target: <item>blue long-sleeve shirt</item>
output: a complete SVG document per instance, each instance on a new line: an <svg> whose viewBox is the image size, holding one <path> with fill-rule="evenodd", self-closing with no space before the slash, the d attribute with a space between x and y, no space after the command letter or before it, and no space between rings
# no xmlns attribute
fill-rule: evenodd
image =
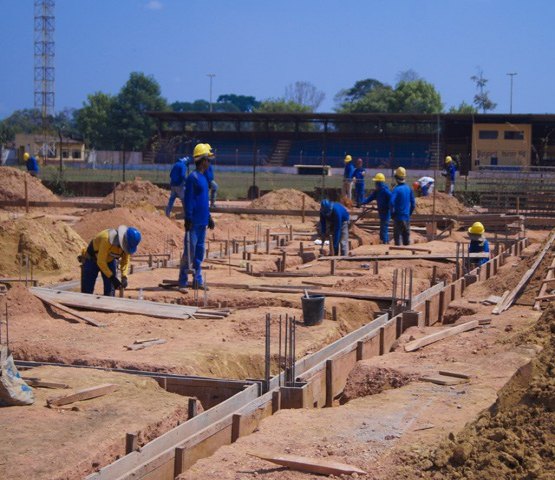
<svg viewBox="0 0 555 480"><path fill-rule="evenodd" d="M377 201L378 212L381 219L389 219L390 215L391 192L386 184L384 184L374 190L362 203L367 204L375 200Z"/></svg>
<svg viewBox="0 0 555 480"><path fill-rule="evenodd" d="M456 169L456 167L453 162L451 162L445 166L445 171L447 178L448 176L452 183L453 182L455 181Z"/></svg>
<svg viewBox="0 0 555 480"><path fill-rule="evenodd" d="M490 253L489 243L487 239L483 239L481 240L471 240L468 250L469 253ZM471 259L471 263L478 266L487 263L488 259L484 258L482 259Z"/></svg>
<svg viewBox="0 0 555 480"><path fill-rule="evenodd" d="M187 176L185 191L185 219L192 222L193 225L202 226L207 226L210 215L209 210L209 191L208 182L205 176L196 170Z"/></svg>
<svg viewBox="0 0 555 480"><path fill-rule="evenodd" d="M404 221L408 221L414 210L416 205L414 194L411 188L407 185L403 183L396 186L391 193L391 211L393 219Z"/></svg>
<svg viewBox="0 0 555 480"><path fill-rule="evenodd" d="M26 167L29 172L34 172L38 173L39 169L38 163L35 157L34 156L30 156L26 162Z"/></svg>
<svg viewBox="0 0 555 480"><path fill-rule="evenodd" d="M346 164L344 170L344 176L343 176L345 180L352 180L353 176L354 176L355 168L351 161L350 162Z"/></svg>
<svg viewBox="0 0 555 480"><path fill-rule="evenodd" d="M187 158L177 159L170 172L170 186L180 186L184 184L186 180L187 176L186 172L187 172Z"/></svg>
<svg viewBox="0 0 555 480"><path fill-rule="evenodd" d="M364 184L365 176L365 169L361 167L362 168L356 168L353 175L358 185L359 184L361 183Z"/></svg>
<svg viewBox="0 0 555 480"><path fill-rule="evenodd" d="M320 216L321 231L324 235L329 221L330 232L333 236L334 251L337 252L341 235L341 231L342 225L345 221L349 221L350 215L346 208L341 203L334 202L332 205L331 215L327 216L321 213Z"/></svg>
<svg viewBox="0 0 555 480"><path fill-rule="evenodd" d="M210 164L204 174L207 179L209 185L210 187L210 183L215 179L215 177L212 165Z"/></svg>

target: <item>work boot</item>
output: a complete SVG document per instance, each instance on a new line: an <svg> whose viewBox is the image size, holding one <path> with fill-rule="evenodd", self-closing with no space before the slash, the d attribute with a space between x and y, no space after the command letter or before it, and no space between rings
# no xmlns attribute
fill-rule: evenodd
<svg viewBox="0 0 555 480"><path fill-rule="evenodd" d="M196 280L194 280L192 284L192 289L198 290L202 290L205 289L203 283ZM207 290L209 290L207 286L206 289Z"/></svg>

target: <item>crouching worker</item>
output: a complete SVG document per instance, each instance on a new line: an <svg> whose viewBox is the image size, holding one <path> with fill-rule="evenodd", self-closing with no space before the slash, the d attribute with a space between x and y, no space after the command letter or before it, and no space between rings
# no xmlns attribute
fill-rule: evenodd
<svg viewBox="0 0 555 480"><path fill-rule="evenodd" d="M105 229L94 237L79 258L82 264L81 293L93 293L99 271L102 277L105 296L115 296L115 290L127 287L130 260L130 256L136 252L141 239L141 233L135 228L122 225L115 229ZM121 282L116 274L118 260L121 272Z"/></svg>
<svg viewBox="0 0 555 480"><path fill-rule="evenodd" d="M490 253L489 243L487 239L482 235L485 233L485 228L481 222L475 222L468 230L470 240L470 244L468 249L468 253ZM489 259L489 254L487 258L470 258L469 260L471 269L478 267L486 263Z"/></svg>
<svg viewBox="0 0 555 480"><path fill-rule="evenodd" d="M330 254L332 253L331 246L333 246L333 254L338 255L348 255L349 245L349 214L346 208L338 202L332 202L328 200L322 200L320 210L320 236L323 244L328 237L332 234L332 245L330 245Z"/></svg>
<svg viewBox="0 0 555 480"><path fill-rule="evenodd" d="M427 176L423 176L413 183L413 189L416 197L425 197L430 195L433 191L435 182L433 178Z"/></svg>

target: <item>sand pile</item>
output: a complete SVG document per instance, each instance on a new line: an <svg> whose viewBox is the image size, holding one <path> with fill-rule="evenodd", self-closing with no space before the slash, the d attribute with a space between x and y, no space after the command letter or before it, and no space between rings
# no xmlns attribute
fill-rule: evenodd
<svg viewBox="0 0 555 480"><path fill-rule="evenodd" d="M70 227L63 222L40 217L23 216L19 218L7 220L0 223L0 245L2 245L2 253L0 257L0 276L19 275L19 263L21 256L27 254L32 265L34 273L63 273L78 270L77 256L85 244L79 235Z"/></svg>
<svg viewBox="0 0 555 480"><path fill-rule="evenodd" d="M320 209L319 204L309 196L300 191L293 189L280 189L268 193L259 198L252 201L249 206L251 208L283 210L301 210L302 206L302 198L305 197L305 210L315 211Z"/></svg>
<svg viewBox="0 0 555 480"><path fill-rule="evenodd" d="M26 172L12 167L0 167L0 200L25 200L25 195L24 184L25 178L27 178L28 188L28 198L32 201L59 201L58 197L50 190L44 186L40 180L30 175Z"/></svg>
<svg viewBox="0 0 555 480"><path fill-rule="evenodd" d="M9 290L7 294L3 296L0 296L0 311L4 313L6 303L7 303L10 316L41 316L48 315L47 311L42 301L35 296L22 284L16 283Z"/></svg>
<svg viewBox="0 0 555 480"><path fill-rule="evenodd" d="M146 203L158 206L167 204L169 196L169 192L159 187L148 181L136 179L134 181L124 182L118 184L116 188L116 201L118 205L130 206L134 206L142 203ZM103 199L103 203L113 203L113 191ZM177 204L181 203L177 199Z"/></svg>
<svg viewBox="0 0 555 480"><path fill-rule="evenodd" d="M97 234L101 231L108 228L115 228L120 225L133 226L140 230L142 237L137 253L168 253L168 248L182 248L184 231L181 223L174 222L161 213L155 210L132 209L123 207L87 214L72 227L87 243Z"/></svg>
<svg viewBox="0 0 555 480"><path fill-rule="evenodd" d="M459 215L468 213L467 208L454 197L441 192L436 192L435 213L441 215ZM432 214L433 210L433 196L426 197L420 197L416 198L416 205L415 214Z"/></svg>
<svg viewBox="0 0 555 480"><path fill-rule="evenodd" d="M468 426L457 436L452 436L431 454L414 458L418 465L411 468L413 472L419 467L424 470L417 478L449 479L460 478L472 480L523 479L551 479L555 470L555 446L553 434L555 430L555 380L553 373L555 366L555 308L552 304L544 313L534 328L524 340L540 343L544 350L531 362L531 368L526 368L516 374L513 378L498 394L498 400L493 408L483 412L477 420Z"/></svg>

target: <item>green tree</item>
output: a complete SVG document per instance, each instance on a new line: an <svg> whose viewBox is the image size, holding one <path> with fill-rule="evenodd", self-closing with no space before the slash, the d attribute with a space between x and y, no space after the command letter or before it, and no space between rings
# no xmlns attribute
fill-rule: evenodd
<svg viewBox="0 0 555 480"><path fill-rule="evenodd" d="M392 113L414 113L429 114L442 112L443 108L440 95L432 84L421 79L414 81L400 81L397 85L394 92L394 100Z"/></svg>
<svg viewBox="0 0 555 480"><path fill-rule="evenodd" d="M75 113L76 126L87 144L92 147L99 150L112 150L118 148L114 144L113 126L111 117L115 98L110 95L100 92L88 95L85 105Z"/></svg>
<svg viewBox="0 0 555 480"><path fill-rule="evenodd" d="M471 77L471 79L476 85L477 92L474 97L473 103L478 110L482 109L482 113L495 110L497 104L489 98L489 91L486 90L486 85L489 80L483 77L483 73L482 69L478 68L478 74Z"/></svg>
<svg viewBox="0 0 555 480"><path fill-rule="evenodd" d="M52 123L52 127L59 132L61 131L64 136L75 139L83 137L77 125L77 114L78 110L73 108L65 108L54 116Z"/></svg>
<svg viewBox="0 0 555 480"><path fill-rule="evenodd" d="M338 110L341 110L345 104L352 103L361 100L371 92L386 87L383 83L375 79L370 78L357 81L352 88L342 90L334 97L334 101L338 104Z"/></svg>
<svg viewBox="0 0 555 480"><path fill-rule="evenodd" d="M390 112L393 110L395 102L395 93L392 87L382 84L382 85L374 88L361 98L352 102L345 102L336 110L341 113L385 113Z"/></svg>
<svg viewBox="0 0 555 480"><path fill-rule="evenodd" d="M14 140L15 134L14 129L5 121L0 121L0 148L1 150L1 146L5 144Z"/></svg>
<svg viewBox="0 0 555 480"><path fill-rule="evenodd" d="M170 105L170 109L175 112L210 112L210 103L205 100L196 100L193 102L188 102L178 101L174 102Z"/></svg>
<svg viewBox="0 0 555 480"><path fill-rule="evenodd" d="M248 96L232 94L222 94L217 99L217 108L221 105L225 105L234 106L236 109L236 111L243 112L251 112L255 110L261 103L253 96ZM230 109L225 111L231 111Z"/></svg>
<svg viewBox="0 0 555 480"><path fill-rule="evenodd" d="M469 104L464 101L462 101L459 105L458 107L453 106L449 108L449 113L468 114L476 113L478 112L476 108L473 105Z"/></svg>
<svg viewBox="0 0 555 480"><path fill-rule="evenodd" d="M264 101L257 107L255 111L261 113L311 113L311 108L306 105L299 104L290 100L286 100L282 98L278 98L276 99L268 99Z"/></svg>
<svg viewBox="0 0 555 480"><path fill-rule="evenodd" d="M8 117L3 120L3 124L12 131L14 136L17 133L36 133L42 131L42 122L40 112L34 109L23 109L15 111Z"/></svg>
<svg viewBox="0 0 555 480"><path fill-rule="evenodd" d="M325 93L317 89L312 83L305 81L298 81L293 84L286 86L284 99L286 102L290 102L308 107L312 113L316 111L323 101L325 97Z"/></svg>

